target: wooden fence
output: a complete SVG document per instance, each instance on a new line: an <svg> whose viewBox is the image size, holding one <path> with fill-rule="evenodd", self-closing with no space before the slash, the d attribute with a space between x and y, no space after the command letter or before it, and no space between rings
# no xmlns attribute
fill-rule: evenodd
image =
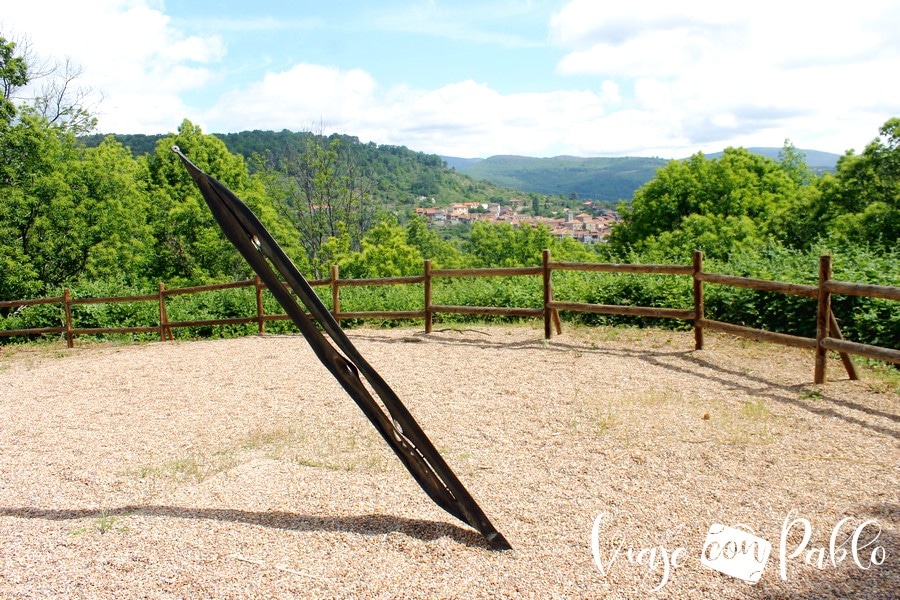
<svg viewBox="0 0 900 600"><path fill-rule="evenodd" d="M561 334L560 311L583 312L686 320L693 322L696 349L703 349L705 330L719 331L741 337L814 350L815 356L814 381L821 384L826 378L826 357L829 350L839 353L850 378L856 380L857 374L850 355L858 355L900 364L900 350L852 342L843 339L836 319L831 310L831 295L840 294L900 300L900 287L873 285L836 281L831 278L831 256L820 256L818 285L805 285L704 272L702 252L694 252L692 265L624 264L564 262L551 260L549 251L545 249L541 266L528 267L457 269L432 269L431 261L425 260L423 275L373 279L340 279L337 266L332 267L331 278L310 281L311 286L331 286L332 314L338 319L424 319L426 333L432 332L434 316L438 314L457 314L543 318L545 339L550 339L554 328ZM172 340L174 328L257 323L259 334L264 333L266 321L290 319L284 314L265 314L262 293L267 288L257 279L168 290L160 283L156 294L121 297L91 298L73 298L67 288L62 297L7 301L0 301L0 308L13 308L42 304L61 304L64 316L64 326L0 331L0 336L64 334L70 349L76 335L158 333L161 341ZM552 271L603 272L689 276L693 279L693 307L688 309L633 306L588 304L554 300ZM813 298L818 300L816 338L810 338L746 327L704 318L704 284L718 284ZM432 301L432 285L435 278L492 277L497 276L541 276L543 293L542 308L435 305ZM243 287L255 287L256 315L245 317L188 321L170 321L167 314L166 297ZM413 311L342 311L340 293L342 287L424 284L424 309ZM155 301L160 309L157 325L108 328L80 328L73 326L72 305Z"/></svg>

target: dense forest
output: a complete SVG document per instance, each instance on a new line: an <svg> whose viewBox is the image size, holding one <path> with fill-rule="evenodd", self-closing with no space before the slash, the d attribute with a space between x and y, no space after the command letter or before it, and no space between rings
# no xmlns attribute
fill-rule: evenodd
<svg viewBox="0 0 900 600"><path fill-rule="evenodd" d="M335 134L326 136L321 133L282 131L278 132L257 130L213 135L223 141L228 152L244 157L251 175L267 169L286 171L314 145L328 145L339 151L341 163L350 164L371 184L371 201L391 210L417 204L422 197L439 199L442 204L468 201L501 202L522 193L514 190L462 175L447 166L439 156L414 151L402 146L378 145L373 142L363 144L354 136ZM156 152L157 143L168 135L149 135L118 134L111 137L130 150L136 158ZM100 134L79 136L79 141L87 147L97 147L108 137Z"/></svg>
<svg viewBox="0 0 900 600"><path fill-rule="evenodd" d="M777 161L731 147L716 159L701 155L667 163L620 208L622 219L606 244L586 246L571 239L558 240L544 227L476 223L464 239L446 239L414 216L414 208L438 198L443 203L511 198L519 193L456 174L438 157L401 148L362 143L350 136L263 132L214 136L185 119L174 134L144 137L85 139L95 124L80 106L57 102L57 115L47 114L48 101L14 102L15 91L28 83L28 66L9 41L0 40L0 300L54 295L65 285L84 296L148 292L161 280L169 287L247 277L250 273L218 229L190 177L169 148L176 143L194 163L226 184L256 212L302 271L316 277L336 263L347 278L418 274L426 257L441 267L538 264L544 247L561 260L688 263L692 250L703 249L713 270L797 282L815 281L817 255L833 253L836 278L900 286L900 118L888 119L862 153L842 156L834 173L818 175L809 169L802 154L787 142ZM689 302L689 286L657 277L573 277L558 281L557 289L573 301L674 306ZM711 286L708 309L732 322L795 332L809 326L804 300ZM900 337L900 306L887 301L841 298L835 304L844 331L859 341L894 346ZM520 302L528 293L503 280L494 284L473 283L470 292L489 296L493 302ZM15 328L49 318L38 309L0 313L0 328ZM614 318L585 316L585 320L609 322Z"/></svg>
<svg viewBox="0 0 900 600"><path fill-rule="evenodd" d="M404 147L360 143L357 137L335 135L352 159L373 175L379 184L379 193L386 198L402 198L406 196L426 196L439 198L447 202L477 201L482 200L501 201L509 198L513 190L529 199L537 196L558 208L564 199L575 197L585 200L602 200L614 205L620 200L630 199L637 188L653 178L655 171L667 163L665 159L632 157L605 158L494 156L484 160L463 161L413 151ZM215 135L224 141L229 151L244 156L252 170L256 165L254 156L264 157L270 163L277 164L304 151L306 144L315 137L312 132L247 131ZM118 134L113 136L136 156L152 153L163 135ZM88 147L98 146L107 137L100 134L89 134L79 138Z"/></svg>

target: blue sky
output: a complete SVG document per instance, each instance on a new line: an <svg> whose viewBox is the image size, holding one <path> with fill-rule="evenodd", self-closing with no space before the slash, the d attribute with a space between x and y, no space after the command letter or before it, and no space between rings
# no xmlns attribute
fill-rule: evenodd
<svg viewBox="0 0 900 600"><path fill-rule="evenodd" d="M209 133L258 129L336 131L380 144L405 145L415 150L462 157L486 157L494 154L682 157L732 146L781 146L787 138L797 147L841 153L849 149L861 151L887 119L900 113L900 2L875 0L853 3L759 0L753 4L700 1L636 0L613 2L602 0L336 0L328 1L86 0L82 2L0 0L0 34L12 40L27 40L34 53L59 60L68 58L84 70L79 82L90 89L101 133L168 133L187 118Z"/></svg>

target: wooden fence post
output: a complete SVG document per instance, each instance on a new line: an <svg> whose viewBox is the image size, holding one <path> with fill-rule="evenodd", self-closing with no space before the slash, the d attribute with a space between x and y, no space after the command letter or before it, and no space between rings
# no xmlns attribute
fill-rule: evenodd
<svg viewBox="0 0 900 600"><path fill-rule="evenodd" d="M71 302L71 293L69 288L65 288L63 297L64 301L65 327L65 331L67 346L69 348L73 348L74 344L74 337L72 331L73 327L72 323Z"/></svg>
<svg viewBox="0 0 900 600"><path fill-rule="evenodd" d="M264 311L262 293L263 288L260 277L257 275L254 279L257 312L258 332L261 336L265 333L264 316Z"/></svg>
<svg viewBox="0 0 900 600"><path fill-rule="evenodd" d="M331 286L333 310L332 310L335 320L339 322L340 303L338 279L339 279L339 269L337 265L333 265L331 271Z"/></svg>
<svg viewBox="0 0 900 600"><path fill-rule="evenodd" d="M166 327L168 321L165 300L165 284L159 281L158 286L159 316L159 329L160 341L166 341L167 328Z"/></svg>
<svg viewBox="0 0 900 600"><path fill-rule="evenodd" d="M704 288L703 281L698 278L703 269L703 255L702 251L696 250L693 254L693 290L695 350L703 350L704 338L702 323L704 316Z"/></svg>
<svg viewBox="0 0 900 600"><path fill-rule="evenodd" d="M827 284L832 275L832 263L830 255L821 255L819 262L818 300L814 381L818 384L824 383L826 378L826 368L827 350L822 344L823 340L828 337L831 319L831 295L827 288Z"/></svg>
<svg viewBox="0 0 900 600"><path fill-rule="evenodd" d="M432 263L430 259L426 259L424 262L424 301L425 323L425 333L428 334L432 333L433 329L433 314L431 309L432 303L432 277L431 273Z"/></svg>
<svg viewBox="0 0 900 600"><path fill-rule="evenodd" d="M552 298L552 283L550 267L550 250L545 248L542 252L542 268L543 290L543 308L544 330L544 340L550 340L552 336L552 311L550 307L550 303Z"/></svg>

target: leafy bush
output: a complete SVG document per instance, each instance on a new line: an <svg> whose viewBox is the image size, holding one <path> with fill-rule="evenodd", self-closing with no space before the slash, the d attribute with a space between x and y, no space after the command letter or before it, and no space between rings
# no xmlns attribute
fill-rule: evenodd
<svg viewBox="0 0 900 600"><path fill-rule="evenodd" d="M165 303L169 322L175 322L256 317L256 306L255 291L253 287L248 287L170 296ZM177 338L220 337L235 337L255 333L258 327L255 323L244 324L208 325L173 329L173 336Z"/></svg>
<svg viewBox="0 0 900 600"><path fill-rule="evenodd" d="M817 299L750 290L728 286L707 284L705 288L706 314L710 318L747 326L815 338ZM820 246L802 252L771 245L760 251L731 256L727 262L711 262L704 266L704 270L749 277L813 285L818 284L818 263L820 254L831 253L829 248ZM881 299L841 295L832 295L832 309L846 339L886 347L895 347L900 336L900 303ZM834 250L833 255L833 279L852 282L895 286L900 285L900 252L882 253L853 247Z"/></svg>
<svg viewBox="0 0 900 600"><path fill-rule="evenodd" d="M41 304L37 305L24 306L9 310L6 314L0 313L0 330L10 330L64 327L65 323L64 309L61 304ZM34 338L32 336L5 336L0 338L0 343L22 343Z"/></svg>
<svg viewBox="0 0 900 600"><path fill-rule="evenodd" d="M690 308L692 304L692 285L690 279L684 276L661 274L593 273L569 271L554 275L554 300L596 304L668 308ZM622 325L645 326L650 325L682 329L688 326L689 322L676 320L618 315L604 315L589 313L572 313L565 318L587 325Z"/></svg>
<svg viewBox="0 0 900 600"><path fill-rule="evenodd" d="M72 304L73 327L78 328L148 327L155 326L159 324L159 305L157 300L137 302L115 302L99 304ZM71 289L72 299L85 298L110 298L120 296L137 296L154 294L156 290L144 289L113 281L83 281ZM158 332L147 334L133 334L134 339L158 339ZM102 339L110 336L95 336Z"/></svg>

